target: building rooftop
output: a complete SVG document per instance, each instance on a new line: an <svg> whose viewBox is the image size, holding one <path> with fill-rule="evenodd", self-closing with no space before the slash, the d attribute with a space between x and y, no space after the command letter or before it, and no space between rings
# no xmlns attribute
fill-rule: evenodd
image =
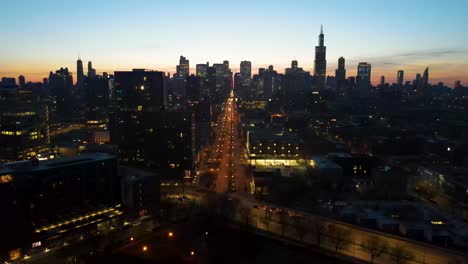
<svg viewBox="0 0 468 264"><path fill-rule="evenodd" d="M309 159L313 160L314 164L314 167L321 169L341 169L342 167L334 162L330 160L325 156L313 156Z"/></svg>
<svg viewBox="0 0 468 264"><path fill-rule="evenodd" d="M15 171L35 171L46 170L52 168L64 166L75 165L85 163L91 161L98 161L111 159L116 157L115 156L103 153L87 153L72 157L64 157L58 158L51 160L40 161L36 159L12 162L3 164L0 168L0 174L4 174L11 173Z"/></svg>

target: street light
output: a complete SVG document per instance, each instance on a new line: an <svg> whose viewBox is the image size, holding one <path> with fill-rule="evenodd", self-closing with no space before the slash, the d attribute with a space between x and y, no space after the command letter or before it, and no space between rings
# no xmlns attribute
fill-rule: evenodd
<svg viewBox="0 0 468 264"><path fill-rule="evenodd" d="M169 238L173 237L173 232L168 232L168 237L171 237Z"/></svg>
<svg viewBox="0 0 468 264"><path fill-rule="evenodd" d="M148 248L146 245L142 247L142 251L145 252L149 249Z"/></svg>

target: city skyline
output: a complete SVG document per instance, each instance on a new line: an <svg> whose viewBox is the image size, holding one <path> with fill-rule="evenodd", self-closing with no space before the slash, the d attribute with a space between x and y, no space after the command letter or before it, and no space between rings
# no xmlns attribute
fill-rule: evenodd
<svg viewBox="0 0 468 264"><path fill-rule="evenodd" d="M297 1L298 5L285 7L274 1L268 5L263 0L252 4L241 0L236 7L210 1L203 1L196 4L182 1L189 8L179 9L174 4L139 1L131 6L123 1L92 3L88 1L72 4L65 7L56 1L47 1L47 5L23 0L6 3L6 25L0 29L0 33L10 40L0 52L0 75L14 77L24 75L27 81L41 81L51 70L61 67L68 67L76 77L75 61L80 56L83 62L93 61L98 72L111 72L136 68L145 68L174 73L179 57L184 56L191 61L190 73L195 74L195 64L208 62L213 63L229 60L232 69L238 73L240 61L252 61L252 72L256 73L260 67L272 65L280 72L290 65L291 60L298 60L300 66L313 73L314 69L315 45L323 23L327 49L327 75L334 75L339 56L346 59L347 76L355 75L359 61L372 63L372 81L375 86L383 74L388 82L396 82L398 70L405 70L405 81L413 79L427 67L431 69L430 82L435 83L442 81L451 88L456 79L468 83L468 63L464 60L468 55L468 38L461 33L466 25L462 18L464 1L448 1L441 9L436 1L413 1L409 3L397 1L390 4L365 1L354 7L350 0L328 5L314 2ZM450 21L433 19L450 15ZM41 16L47 16L47 23L42 21ZM311 19L309 12L316 13ZM385 15L379 11L386 10Z"/></svg>

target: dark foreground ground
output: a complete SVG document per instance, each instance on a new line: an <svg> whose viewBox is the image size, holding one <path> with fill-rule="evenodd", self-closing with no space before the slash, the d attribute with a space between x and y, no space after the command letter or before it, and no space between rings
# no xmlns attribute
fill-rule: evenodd
<svg viewBox="0 0 468 264"><path fill-rule="evenodd" d="M321 263L325 264L332 263L345 263L345 262L329 257L318 254L305 249L237 230L230 229L214 230L210 233L204 233L198 238L187 241L185 237L178 234L184 230L173 229L161 231L160 235L141 241L134 242L123 248L115 252L105 256L99 256L89 257L86 261L86 263L170 263L221 263L232 264L237 263L241 264L266 263L270 264L281 263L295 264L306 263ZM173 236L169 237L168 232L173 232Z"/></svg>

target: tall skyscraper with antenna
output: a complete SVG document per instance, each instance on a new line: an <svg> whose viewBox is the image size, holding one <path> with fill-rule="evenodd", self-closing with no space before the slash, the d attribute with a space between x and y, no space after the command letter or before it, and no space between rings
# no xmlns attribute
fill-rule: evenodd
<svg viewBox="0 0 468 264"><path fill-rule="evenodd" d="M326 48L324 45L324 41L323 26L321 26L321 31L319 37L319 42L318 46L315 47L315 56L314 71L314 75L317 79L317 84L319 89L321 89L325 88L326 74Z"/></svg>

